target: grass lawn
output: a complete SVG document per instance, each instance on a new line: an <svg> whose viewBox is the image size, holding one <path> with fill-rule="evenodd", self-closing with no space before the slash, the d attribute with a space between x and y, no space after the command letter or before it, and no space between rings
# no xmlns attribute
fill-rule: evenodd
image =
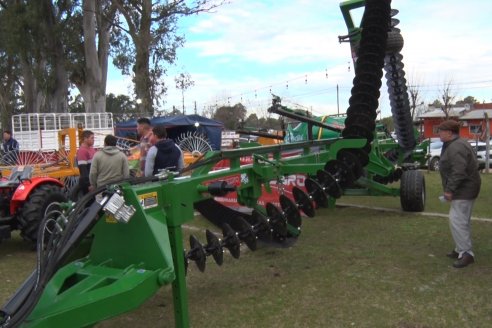
<svg viewBox="0 0 492 328"><path fill-rule="evenodd" d="M473 221L473 239L477 262L465 269L453 269L451 260L443 256L453 248L447 220L441 217L424 216L401 212L385 212L364 208L338 207L319 210L315 218L304 218L302 232L297 242L290 248L261 247L255 252L243 251L239 260L234 259L226 252L223 266L219 267L209 258L205 273L200 273L194 264L190 263L187 279L188 287L191 327L391 327L406 328L429 327L489 327L492 320L491 284L492 266L492 222ZM171 286L166 286L136 311L101 323L96 327L170 327L174 326ZM15 290L35 265L35 255L18 237L0 245L0 275L4 278L0 288L0 302L4 302ZM447 213L448 206L439 202L440 184L437 173L425 173L427 184L427 211ZM492 217L490 194L492 175L484 176L482 192L475 206L474 217ZM342 197L340 202L399 209L399 199L384 197ZM201 241L205 240L204 228L209 225L202 219L196 218L193 232Z"/></svg>

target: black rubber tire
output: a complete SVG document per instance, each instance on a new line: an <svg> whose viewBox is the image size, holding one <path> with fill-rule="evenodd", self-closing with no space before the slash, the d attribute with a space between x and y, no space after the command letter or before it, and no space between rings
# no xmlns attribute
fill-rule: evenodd
<svg viewBox="0 0 492 328"><path fill-rule="evenodd" d="M429 165L430 170L435 171L439 171L439 158L437 157L435 157L431 159Z"/></svg>
<svg viewBox="0 0 492 328"><path fill-rule="evenodd" d="M84 196L84 194L81 188L79 183L78 183L74 185L71 190L68 191L68 197L71 201L76 202Z"/></svg>
<svg viewBox="0 0 492 328"><path fill-rule="evenodd" d="M32 191L27 200L23 205L18 216L20 233L21 237L26 240L32 242L36 242L37 238L39 225L44 216L46 208L52 203L57 202L66 202L67 198L62 187L51 184L45 184L37 187Z"/></svg>
<svg viewBox="0 0 492 328"><path fill-rule="evenodd" d="M401 177L400 190L400 198L401 206L404 211L413 212L422 212L425 207L425 200L426 196L425 187L425 180L423 175L420 171L416 170L407 170L409 171L404 171Z"/></svg>

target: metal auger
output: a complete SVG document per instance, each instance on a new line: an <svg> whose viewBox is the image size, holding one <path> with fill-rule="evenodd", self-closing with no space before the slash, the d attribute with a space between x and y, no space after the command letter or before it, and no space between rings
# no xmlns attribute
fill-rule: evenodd
<svg viewBox="0 0 492 328"><path fill-rule="evenodd" d="M337 159L339 160L347 166L351 171L354 177L354 179L358 179L363 173L363 167L359 161L359 157L348 149L341 149L337 154Z"/></svg>

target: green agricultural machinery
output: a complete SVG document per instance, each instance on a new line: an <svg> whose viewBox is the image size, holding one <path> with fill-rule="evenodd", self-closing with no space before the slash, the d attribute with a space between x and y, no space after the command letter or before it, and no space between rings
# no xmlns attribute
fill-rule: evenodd
<svg viewBox="0 0 492 328"><path fill-rule="evenodd" d="M345 194L400 196L402 207L409 211L422 211L425 203L425 184L422 174L411 166L399 165L407 162L415 148L414 138L407 132L408 118L404 111L408 103L400 56L393 48L388 54L387 45L388 34L397 31L389 0L350 1L341 5L343 13L349 7L364 6L364 14L360 27L350 29L348 38L357 57L354 84L343 129L336 130L338 137L315 140L312 127L334 128L322 122L301 117L308 126L308 140L242 149L209 152L200 160L178 173L164 171L154 177L129 179L94 190L75 203L54 203L47 208L37 238L38 263L35 270L0 310L0 328L17 327L90 327L99 322L137 308L165 285L172 285L175 327L190 327L186 278L187 264L194 261L201 272L205 270L207 259L210 255L218 265L223 265L225 249L235 258L239 257L242 243L252 250L256 250L258 238L284 244L301 236L302 214L314 217L316 208L333 206L338 198ZM383 153L387 150L378 135L375 121L383 68L386 69L395 120L398 125L399 147L391 146L397 161L389 160ZM279 196L279 206L272 203L261 204L259 200L264 190L270 191L270 184L292 174L306 175L305 188L292 187L292 199L283 194ZM188 248L183 251L184 239L182 226L194 220L196 209L204 214L223 231L220 236L206 229L204 243L191 234ZM237 194L237 203L249 208L251 212L239 212L218 203L214 198ZM286 116L293 115L275 97L270 111ZM242 165L241 158L252 157L252 164ZM216 164L226 161L227 166L217 171ZM387 184L399 179L401 183L400 188ZM236 184L229 182L231 178L239 177Z"/></svg>

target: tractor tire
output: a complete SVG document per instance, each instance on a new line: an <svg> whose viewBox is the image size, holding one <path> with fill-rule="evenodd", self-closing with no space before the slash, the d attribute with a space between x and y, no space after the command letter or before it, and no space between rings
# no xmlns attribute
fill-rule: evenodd
<svg viewBox="0 0 492 328"><path fill-rule="evenodd" d="M76 183L68 192L68 197L71 201L76 202L77 202L85 195L82 190L79 183Z"/></svg>
<svg viewBox="0 0 492 328"><path fill-rule="evenodd" d="M24 204L21 209L18 218L19 222L20 234L23 239L32 242L36 242L37 240L39 224L44 217L45 211L50 204L57 202L66 202L67 198L62 187L46 184L39 186L33 190Z"/></svg>
<svg viewBox="0 0 492 328"><path fill-rule="evenodd" d="M425 189L425 180L423 175L420 171L416 170L407 170L409 171L404 171L401 177L400 190L400 198L401 206L404 211L413 212L420 212L424 211L426 194Z"/></svg>

